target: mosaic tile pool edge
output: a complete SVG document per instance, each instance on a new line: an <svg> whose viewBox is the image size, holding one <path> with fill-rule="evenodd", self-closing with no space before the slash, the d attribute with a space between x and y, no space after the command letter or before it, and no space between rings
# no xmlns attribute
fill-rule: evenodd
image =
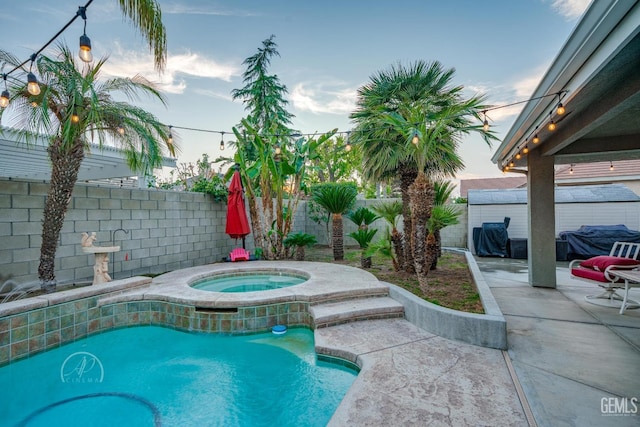
<svg viewBox="0 0 640 427"><path fill-rule="evenodd" d="M313 327L309 312L309 303L300 301L245 307L238 307L237 312L198 311L196 307L169 302L148 300L120 302L99 306L98 301L106 295L100 295L63 303L7 316L0 318L0 366L94 334L117 328L144 325L159 325L187 331L215 333L244 334L268 331L277 324L283 324L291 327L300 326Z"/></svg>

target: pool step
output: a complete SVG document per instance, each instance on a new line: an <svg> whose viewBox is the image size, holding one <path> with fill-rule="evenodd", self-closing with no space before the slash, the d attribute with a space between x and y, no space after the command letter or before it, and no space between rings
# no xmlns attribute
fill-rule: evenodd
<svg viewBox="0 0 640 427"><path fill-rule="evenodd" d="M404 316L404 307L398 302L388 297L371 297L314 305L310 307L310 313L314 320L314 325L316 329L360 320L364 320L388 318L398 318Z"/></svg>

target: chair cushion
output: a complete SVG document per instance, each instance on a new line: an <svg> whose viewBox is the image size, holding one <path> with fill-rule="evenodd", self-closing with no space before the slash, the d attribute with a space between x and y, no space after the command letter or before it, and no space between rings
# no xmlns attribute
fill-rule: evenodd
<svg viewBox="0 0 640 427"><path fill-rule="evenodd" d="M590 268L572 268L571 271L571 275L585 279L596 281L604 283L612 283L605 276L603 272L597 271Z"/></svg>
<svg viewBox="0 0 640 427"><path fill-rule="evenodd" d="M580 265L582 267L594 269L594 270L604 272L606 268L615 265L627 266L640 265L640 261L634 259L610 256L597 256L581 262Z"/></svg>

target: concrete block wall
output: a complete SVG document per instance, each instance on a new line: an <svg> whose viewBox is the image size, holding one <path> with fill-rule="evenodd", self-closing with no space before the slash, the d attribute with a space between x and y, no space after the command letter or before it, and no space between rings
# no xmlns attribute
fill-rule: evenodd
<svg viewBox="0 0 640 427"><path fill-rule="evenodd" d="M121 251L110 254L109 272L114 280L144 274L154 274L218 261L235 247L241 245L241 241L236 242L225 234L226 204L216 202L208 195L201 193L179 192L151 189L130 189L106 187L78 183L74 190L61 234L56 257L56 278L59 283L92 281L94 255L82 253L80 244L81 232L97 232L96 245L120 245ZM11 278L18 283L36 281L40 253L43 209L49 184L41 181L20 181L0 179L0 275ZM247 249L254 249L251 234L247 239ZM113 232L121 227L129 233L118 232L114 237Z"/></svg>
<svg viewBox="0 0 640 427"><path fill-rule="evenodd" d="M319 244L328 244L331 234L331 218L329 221L329 235L326 231L323 224L319 224L310 219L309 212L309 205L308 201L301 201L296 214L293 230L315 235ZM441 233L443 245L447 247L465 248L467 244L467 224L468 210L466 205L457 205L461 211L458 224L443 229ZM357 226L347 218L343 216L343 222L345 241L345 245L353 245L357 246L357 242L348 236L348 234L357 230ZM390 202L398 199L358 199L354 209L362 206L370 208L381 203ZM377 240L384 232L388 225L384 219L378 219L370 227L379 229L373 240ZM397 228L402 231L402 220Z"/></svg>

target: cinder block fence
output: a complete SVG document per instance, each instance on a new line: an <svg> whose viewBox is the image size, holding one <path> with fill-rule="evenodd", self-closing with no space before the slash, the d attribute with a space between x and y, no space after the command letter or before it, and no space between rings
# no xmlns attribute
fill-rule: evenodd
<svg viewBox="0 0 640 427"><path fill-rule="evenodd" d="M82 253L80 243L82 232L97 232L96 245L107 246L118 245L121 251L110 254L109 272L114 280L144 274L155 274L219 261L233 249L241 244L225 234L226 204L216 202L207 194L150 189L131 189L79 183L75 187L61 234L56 257L56 278L60 284L91 281L93 276L94 255ZM37 282L44 204L49 185L41 181L21 181L0 179L0 278L10 278L17 283ZM320 243L326 244L326 232L307 216L308 204L302 201L295 219L294 230L316 235ZM462 205L461 224L442 230L443 246L464 247L466 243L466 206ZM345 234L356 230L355 225L345 218ZM370 206L380 202L376 200L359 200L358 205ZM380 229L378 237L386 226L382 219L373 224ZM250 234L246 240L246 248L253 251L253 240ZM347 236L344 241L349 246L357 243Z"/></svg>

